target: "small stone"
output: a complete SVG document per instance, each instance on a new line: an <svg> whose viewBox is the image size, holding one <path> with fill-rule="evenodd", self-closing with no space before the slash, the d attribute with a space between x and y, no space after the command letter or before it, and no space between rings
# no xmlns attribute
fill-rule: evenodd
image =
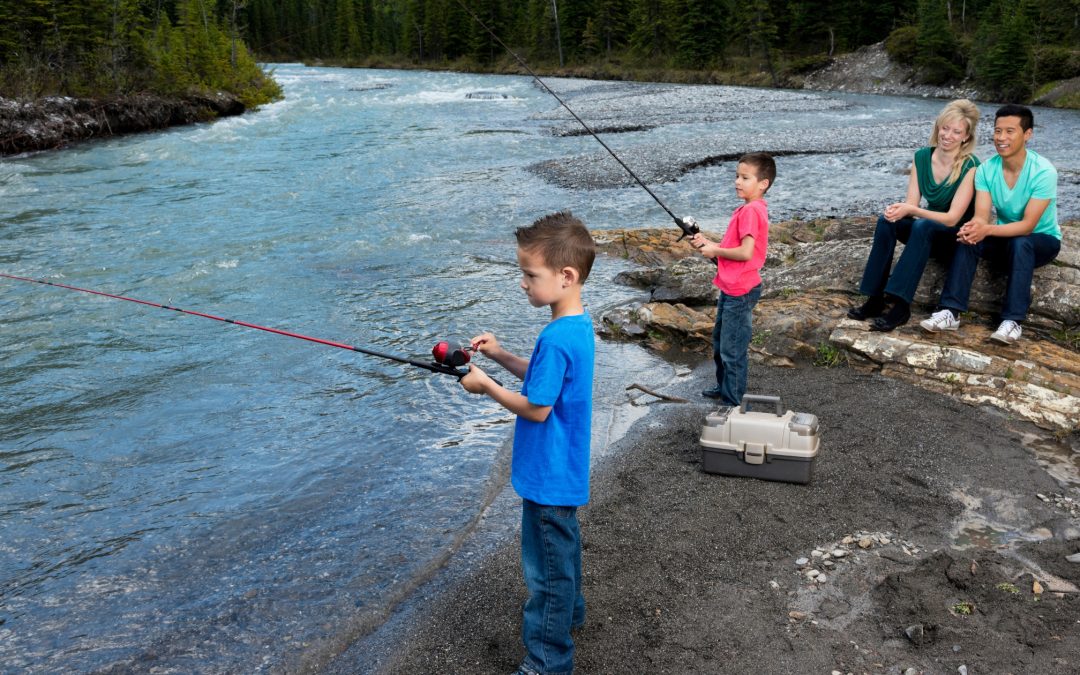
<svg viewBox="0 0 1080 675"><path fill-rule="evenodd" d="M966 666L967 665L961 665L958 667L958 671L959 675L968 675L968 670Z"/></svg>
<svg viewBox="0 0 1080 675"><path fill-rule="evenodd" d="M904 629L904 634L909 640L916 645L921 644L924 636L924 628L922 624L913 624Z"/></svg>
<svg viewBox="0 0 1080 675"><path fill-rule="evenodd" d="M1032 589L1033 595L1041 595L1043 591L1043 587L1037 579L1033 581Z"/></svg>
<svg viewBox="0 0 1080 675"><path fill-rule="evenodd" d="M871 539L867 537L861 538L858 543L858 546L863 549L868 549L872 547L873 543Z"/></svg>
<svg viewBox="0 0 1080 675"><path fill-rule="evenodd" d="M1040 493L1037 493L1037 497L1044 502L1049 502L1050 498Z"/></svg>
<svg viewBox="0 0 1080 675"><path fill-rule="evenodd" d="M909 668L908 668L903 671L903 675L920 675L919 671L915 668L911 667Z"/></svg>
<svg viewBox="0 0 1080 675"><path fill-rule="evenodd" d="M849 535L844 537L841 541L842 544L849 545L854 542L854 537Z"/></svg>
<svg viewBox="0 0 1080 675"><path fill-rule="evenodd" d="M952 648L953 653L957 653L961 651L961 646L959 645L953 645Z"/></svg>
<svg viewBox="0 0 1080 675"><path fill-rule="evenodd" d="M814 579L818 583L825 583L827 582L827 578L825 574L820 574Z"/></svg>
<svg viewBox="0 0 1080 675"><path fill-rule="evenodd" d="M770 580L769 584L772 589L775 590L779 590L780 586L778 582L774 580Z"/></svg>
<svg viewBox="0 0 1080 675"><path fill-rule="evenodd" d="M879 542L883 545L887 545L891 543L891 540L887 537L882 536L881 538L880 536Z"/></svg>
<svg viewBox="0 0 1080 675"><path fill-rule="evenodd" d="M790 611L788 615L792 620L799 621L803 620L807 617L807 613L800 611L794 610L796 611Z"/></svg>
<svg viewBox="0 0 1080 675"><path fill-rule="evenodd" d="M1080 563L1080 552L1066 556L1066 561L1073 563Z"/></svg>
<svg viewBox="0 0 1080 675"><path fill-rule="evenodd" d="M836 549L831 552L832 557L837 558L842 558L847 555L847 551L840 549Z"/></svg>
<svg viewBox="0 0 1080 675"><path fill-rule="evenodd" d="M824 552L818 549L814 549L811 554L811 556L815 558L819 558L823 556Z"/></svg>
<svg viewBox="0 0 1080 675"><path fill-rule="evenodd" d="M796 565L800 567L807 565L809 563L809 559L805 557L799 557L795 562Z"/></svg>
<svg viewBox="0 0 1080 675"><path fill-rule="evenodd" d="M821 574L818 570L814 569L809 569L811 570L806 571L805 576L809 579L813 580Z"/></svg>
<svg viewBox="0 0 1080 675"><path fill-rule="evenodd" d="M844 675L842 671L836 670L832 670L831 673L831 675Z"/></svg>
<svg viewBox="0 0 1080 675"><path fill-rule="evenodd" d="M835 563L831 560L827 560L822 563L822 565L829 568L835 567Z"/></svg>

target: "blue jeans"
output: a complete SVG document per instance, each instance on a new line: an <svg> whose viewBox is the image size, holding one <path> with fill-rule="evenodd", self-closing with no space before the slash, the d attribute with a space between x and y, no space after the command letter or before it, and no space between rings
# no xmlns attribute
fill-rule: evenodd
<svg viewBox="0 0 1080 675"><path fill-rule="evenodd" d="M522 509L521 554L524 577L529 594L523 613L523 641L528 654L522 664L544 675L570 674L573 669L574 646L570 633L571 629L585 623L585 604L581 589L581 541L576 507L546 506L524 499Z"/></svg>
<svg viewBox="0 0 1080 675"><path fill-rule="evenodd" d="M721 392L720 401L723 405L738 406L747 388L748 366L748 350L752 336L752 311L761 296L762 288L760 284L741 296L732 296L721 292L717 302L717 314L712 335L714 360L716 367L716 379Z"/></svg>
<svg viewBox="0 0 1080 675"><path fill-rule="evenodd" d="M1057 257L1061 243L1056 237L1046 234L1030 234L1025 236L1009 237L987 237L976 244L962 244L957 247L941 296L941 307L951 309L958 313L967 311L970 290L979 259L986 259L1007 277L1006 288L1001 311L1001 319L1019 322L1025 320L1031 301L1031 287L1034 269L1049 263Z"/></svg>
<svg viewBox="0 0 1080 675"><path fill-rule="evenodd" d="M881 296L886 293L911 303L930 256L946 261L950 259L956 247L957 228L947 226L935 220L907 217L891 223L882 215L878 220L871 251L868 257L860 286L860 293L869 296ZM899 259L890 271L897 241L905 242L906 246Z"/></svg>

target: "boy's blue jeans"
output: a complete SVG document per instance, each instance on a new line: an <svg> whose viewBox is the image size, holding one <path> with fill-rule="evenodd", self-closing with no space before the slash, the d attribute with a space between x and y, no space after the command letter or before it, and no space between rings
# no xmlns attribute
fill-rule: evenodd
<svg viewBox="0 0 1080 675"><path fill-rule="evenodd" d="M523 641L528 653L522 665L544 675L559 675L572 673L574 646L570 633L571 628L583 625L585 618L585 604L581 589L581 541L576 507L546 506L524 499L522 510L521 550L524 576L529 595L523 614Z"/></svg>
<svg viewBox="0 0 1080 675"><path fill-rule="evenodd" d="M761 283L742 296L731 296L721 291L717 304L717 314L712 336L714 361L716 366L716 376L721 395L719 400L723 405L738 406L747 389L748 367L748 351L752 336L752 310L760 298L762 287Z"/></svg>
<svg viewBox="0 0 1080 675"><path fill-rule="evenodd" d="M967 311L971 286L979 259L987 259L1000 270L1005 270L1007 277L1006 288L1001 311L1001 319L1021 322L1026 318L1031 300L1031 287L1034 269L1049 263L1057 257L1062 242L1052 235L1033 233L1025 236L1011 237L987 237L976 244L962 244L957 247L942 293L940 306L959 312Z"/></svg>
<svg viewBox="0 0 1080 675"><path fill-rule="evenodd" d="M949 227L935 220L908 217L892 222L880 215L875 231L873 245L867 260L859 290L864 296L880 296L886 293L911 303L928 260L932 256L948 261L956 247L957 227ZM892 263L897 241L905 242L906 246L894 267Z"/></svg>

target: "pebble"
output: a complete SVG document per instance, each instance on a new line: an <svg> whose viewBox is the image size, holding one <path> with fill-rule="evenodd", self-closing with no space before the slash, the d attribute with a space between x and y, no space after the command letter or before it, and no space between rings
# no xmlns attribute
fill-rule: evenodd
<svg viewBox="0 0 1080 675"><path fill-rule="evenodd" d="M830 568L835 567L835 563L831 560L827 560L822 563L824 567L828 567Z"/></svg>
<svg viewBox="0 0 1080 675"><path fill-rule="evenodd" d="M1073 563L1080 563L1080 552L1069 555L1065 557L1067 561Z"/></svg>
<svg viewBox="0 0 1080 675"><path fill-rule="evenodd" d="M815 581L818 583L825 583L827 582L827 578L825 574L820 574L816 576Z"/></svg>
<svg viewBox="0 0 1080 675"><path fill-rule="evenodd" d="M789 618L798 621L804 620L807 616L807 613L800 611L795 610L789 612Z"/></svg>
<svg viewBox="0 0 1080 675"><path fill-rule="evenodd" d="M831 552L832 557L837 558L842 558L847 555L847 551L840 549L836 549Z"/></svg>
<svg viewBox="0 0 1080 675"><path fill-rule="evenodd" d="M812 557L817 558L824 556L824 552L818 549L814 549L811 554Z"/></svg>
<svg viewBox="0 0 1080 675"><path fill-rule="evenodd" d="M966 665L961 665L958 667L958 671L959 675L968 675L968 671Z"/></svg>
<svg viewBox="0 0 1080 675"><path fill-rule="evenodd" d="M804 566L809 563L809 559L805 557L799 557L795 562L796 565L800 567Z"/></svg>
<svg viewBox="0 0 1080 675"><path fill-rule="evenodd" d="M849 545L854 542L854 537L849 535L844 537L841 541L842 544Z"/></svg>
<svg viewBox="0 0 1080 675"><path fill-rule="evenodd" d="M858 543L858 546L863 549L868 549L872 547L873 543L871 539L867 537L861 538Z"/></svg>
<svg viewBox="0 0 1080 675"><path fill-rule="evenodd" d="M821 574L818 570L814 569L809 569L804 575L809 579L814 579Z"/></svg>
<svg viewBox="0 0 1080 675"><path fill-rule="evenodd" d="M916 668L910 667L903 671L903 675L920 675L919 671Z"/></svg>

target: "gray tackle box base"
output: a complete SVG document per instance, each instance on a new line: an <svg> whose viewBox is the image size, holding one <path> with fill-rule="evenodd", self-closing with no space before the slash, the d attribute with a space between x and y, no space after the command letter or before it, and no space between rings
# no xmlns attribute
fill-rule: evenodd
<svg viewBox="0 0 1080 675"><path fill-rule="evenodd" d="M745 395L739 408L724 408L707 416L700 438L702 449L702 470L709 473L804 484L811 481L813 466L819 452L818 421L816 415L784 411L779 397L769 396ZM775 406L772 412L749 411L751 403L763 403Z"/></svg>

